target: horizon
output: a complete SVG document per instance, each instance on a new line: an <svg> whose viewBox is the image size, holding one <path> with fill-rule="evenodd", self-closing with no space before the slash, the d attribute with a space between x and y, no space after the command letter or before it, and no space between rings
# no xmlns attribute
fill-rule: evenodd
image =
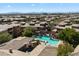
<svg viewBox="0 0 79 59"><path fill-rule="evenodd" d="M79 10L78 6L79 8L79 3L0 3L0 14L11 13L77 13L78 12L79 14Z"/></svg>

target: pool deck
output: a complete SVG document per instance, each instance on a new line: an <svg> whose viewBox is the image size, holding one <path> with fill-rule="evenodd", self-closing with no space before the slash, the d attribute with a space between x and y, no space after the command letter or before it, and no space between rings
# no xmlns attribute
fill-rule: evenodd
<svg viewBox="0 0 79 59"><path fill-rule="evenodd" d="M51 45L49 46L58 47L58 45L63 43L63 41L59 40L58 44L54 45ZM35 38L35 40L39 40L39 38ZM44 43L45 43L45 41L41 41ZM48 44L46 43L46 45L50 45Z"/></svg>
<svg viewBox="0 0 79 59"><path fill-rule="evenodd" d="M43 42L42 44L40 44L29 54L32 56L38 56L41 52L46 46Z"/></svg>
<svg viewBox="0 0 79 59"><path fill-rule="evenodd" d="M58 47L60 45L58 44L63 44L63 40L62 42L61 39L55 47Z"/></svg>
<svg viewBox="0 0 79 59"><path fill-rule="evenodd" d="M52 46L48 45L49 46L45 45L46 44L42 42L42 43L37 46L31 53L30 51L30 56L57 56L57 47ZM52 51L52 52L51 53L51 51Z"/></svg>
<svg viewBox="0 0 79 59"><path fill-rule="evenodd" d="M59 41L57 45L54 46L50 45L46 45L48 44L44 42L40 42L42 43L38 45L30 54L30 56L56 56L57 55L57 51L58 45L63 43L63 41ZM34 39L37 40L37 38ZM52 51L54 52L51 52Z"/></svg>

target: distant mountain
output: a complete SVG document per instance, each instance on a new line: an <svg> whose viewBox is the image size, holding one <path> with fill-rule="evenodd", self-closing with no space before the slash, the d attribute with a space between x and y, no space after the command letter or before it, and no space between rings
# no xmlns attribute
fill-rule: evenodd
<svg viewBox="0 0 79 59"><path fill-rule="evenodd" d="M7 13L0 13L0 15L9 15L22 14L30 15L37 14L42 14L46 15L51 14L79 14L79 12L68 12L64 13L66 12L62 13L58 12L59 13L53 13L41 12L30 12L26 13L18 12L9 12Z"/></svg>

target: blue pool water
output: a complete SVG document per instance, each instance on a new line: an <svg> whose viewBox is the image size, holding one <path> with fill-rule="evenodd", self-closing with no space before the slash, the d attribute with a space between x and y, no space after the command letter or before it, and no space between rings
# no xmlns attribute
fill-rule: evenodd
<svg viewBox="0 0 79 59"><path fill-rule="evenodd" d="M54 46L58 44L59 40L51 38L49 37L51 36L37 36L38 40L44 41L48 42L49 45L53 45Z"/></svg>

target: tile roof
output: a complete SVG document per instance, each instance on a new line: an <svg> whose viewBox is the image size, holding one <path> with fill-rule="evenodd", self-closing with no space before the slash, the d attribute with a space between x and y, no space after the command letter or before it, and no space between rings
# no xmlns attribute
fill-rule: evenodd
<svg viewBox="0 0 79 59"><path fill-rule="evenodd" d="M6 43L5 44L4 46L0 47L0 49L11 49L9 48L14 49L18 49L22 47L25 43L28 44L31 39L32 41L32 38L24 37L19 37L17 38L12 40Z"/></svg>
<svg viewBox="0 0 79 59"><path fill-rule="evenodd" d="M57 56L57 48L52 46L46 46L41 52L39 55L40 56Z"/></svg>

